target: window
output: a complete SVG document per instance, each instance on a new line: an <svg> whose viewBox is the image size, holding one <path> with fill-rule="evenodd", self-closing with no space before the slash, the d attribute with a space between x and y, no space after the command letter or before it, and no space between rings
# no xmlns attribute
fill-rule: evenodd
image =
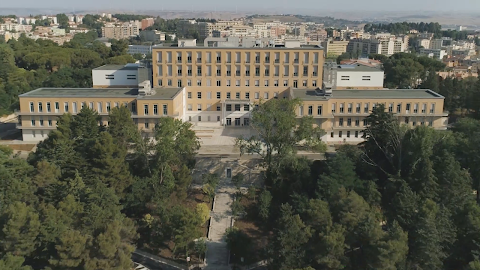
<svg viewBox="0 0 480 270"><path fill-rule="evenodd" d="M197 92L197 98L200 99L202 98L202 92Z"/></svg>
<svg viewBox="0 0 480 270"><path fill-rule="evenodd" d="M226 178L231 178L232 176L232 169L231 168L227 168L226 171ZM231 122L231 120L229 121ZM231 123L229 124L231 125Z"/></svg>
<svg viewBox="0 0 480 270"><path fill-rule="evenodd" d="M69 106L68 102L64 102L64 112L68 112L69 110Z"/></svg>
<svg viewBox="0 0 480 270"><path fill-rule="evenodd" d="M420 112L425 113L426 111L427 105L425 102L422 106L422 111Z"/></svg>
<svg viewBox="0 0 480 270"><path fill-rule="evenodd" d="M362 104L358 103L356 105L356 113L360 113L361 111L361 105Z"/></svg>
<svg viewBox="0 0 480 270"><path fill-rule="evenodd" d="M308 106L308 115L313 115L313 106Z"/></svg>
<svg viewBox="0 0 480 270"><path fill-rule="evenodd" d="M250 105L248 104L244 104L244 111L249 111L250 109Z"/></svg>
<svg viewBox="0 0 480 270"><path fill-rule="evenodd" d="M48 120L48 126L52 126L52 120Z"/></svg>
<svg viewBox="0 0 480 270"><path fill-rule="evenodd" d="M201 86L202 85L201 81L202 83L201 79L197 79L197 86Z"/></svg>
<svg viewBox="0 0 480 270"><path fill-rule="evenodd" d="M192 82L191 79L187 79L187 86L192 86Z"/></svg>
<svg viewBox="0 0 480 270"><path fill-rule="evenodd" d="M339 136L341 139L342 135L342 131L339 131Z"/></svg>
<svg viewBox="0 0 480 270"><path fill-rule="evenodd" d="M188 104L187 106L187 110L190 111L192 111L192 104Z"/></svg>
<svg viewBox="0 0 480 270"><path fill-rule="evenodd" d="M47 112L51 112L51 107L50 102L48 102L46 103L47 107Z"/></svg>
<svg viewBox="0 0 480 270"><path fill-rule="evenodd" d="M414 104L414 113L418 113L418 104L416 104L418 103Z"/></svg>
<svg viewBox="0 0 480 270"><path fill-rule="evenodd" d="M405 117L405 121L404 119L405 124L408 124L409 122L409 117Z"/></svg>
<svg viewBox="0 0 480 270"><path fill-rule="evenodd" d="M207 86L211 86L211 80L209 79L207 79Z"/></svg>
<svg viewBox="0 0 480 270"><path fill-rule="evenodd" d="M146 122L144 124L145 129L149 129L149 124L150 123Z"/></svg>
<svg viewBox="0 0 480 270"><path fill-rule="evenodd" d="M391 102L389 105L388 112L391 113L393 112L393 105Z"/></svg>
<svg viewBox="0 0 480 270"><path fill-rule="evenodd" d="M360 122L361 121L357 118L355 121L355 126L358 127Z"/></svg>
<svg viewBox="0 0 480 270"><path fill-rule="evenodd" d="M317 87L317 81L315 80L312 81L312 86L315 87Z"/></svg>
<svg viewBox="0 0 480 270"><path fill-rule="evenodd" d="M221 80L217 80L216 83L217 86L221 86ZM227 83L229 84L226 86L230 86L230 83ZM231 81L228 80L228 82L229 82Z"/></svg>
<svg viewBox="0 0 480 270"><path fill-rule="evenodd" d="M72 107L73 110L73 113L77 113L77 103L75 102L73 102L72 105L73 109ZM110 109L108 108L107 112L108 111L109 113ZM109 106L109 102L108 105Z"/></svg>
<svg viewBox="0 0 480 270"><path fill-rule="evenodd" d="M38 112L41 112L39 113L43 112L43 106L41 102L39 102L38 105Z"/></svg>
<svg viewBox="0 0 480 270"><path fill-rule="evenodd" d="M201 116L198 116L198 122L201 122Z"/></svg>
<svg viewBox="0 0 480 270"><path fill-rule="evenodd" d="M298 81L296 80L293 81L293 86L294 88L298 88Z"/></svg>
<svg viewBox="0 0 480 270"><path fill-rule="evenodd" d="M322 115L322 106L317 106L317 115Z"/></svg>
<svg viewBox="0 0 480 270"><path fill-rule="evenodd" d="M136 103L134 102L132 102L131 105L131 109L133 113L136 113L137 111L136 107Z"/></svg>
<svg viewBox="0 0 480 270"><path fill-rule="evenodd" d="M348 81L349 80L349 76L341 76L341 80L344 81Z"/></svg>
<svg viewBox="0 0 480 270"><path fill-rule="evenodd" d="M30 112L34 112L34 103L32 102L30 102Z"/></svg>
<svg viewBox="0 0 480 270"><path fill-rule="evenodd" d="M239 105L241 104L235 104L235 111L240 111L241 106Z"/></svg>
<svg viewBox="0 0 480 270"><path fill-rule="evenodd" d="M343 118L339 118L339 126L342 127L343 125Z"/></svg>
<svg viewBox="0 0 480 270"><path fill-rule="evenodd" d="M144 107L144 115L148 115L149 113L149 109L147 104L145 104Z"/></svg>
<svg viewBox="0 0 480 270"><path fill-rule="evenodd" d="M283 82L283 86L287 87L288 85L288 80L284 80Z"/></svg>
<svg viewBox="0 0 480 270"><path fill-rule="evenodd" d="M350 131L347 131L347 138L350 138Z"/></svg>
<svg viewBox="0 0 480 270"><path fill-rule="evenodd" d="M226 104L226 111L232 111L232 107L231 106L233 105L229 104Z"/></svg>
<svg viewBox="0 0 480 270"><path fill-rule="evenodd" d="M114 75L112 74L106 74L105 77L105 79L112 80L114 79Z"/></svg>
<svg viewBox="0 0 480 270"><path fill-rule="evenodd" d="M167 85L170 86L172 86L172 80L170 79L167 80Z"/></svg>
<svg viewBox="0 0 480 270"><path fill-rule="evenodd" d="M299 106L299 116L303 116L303 108L304 110L303 106Z"/></svg>
<svg viewBox="0 0 480 270"><path fill-rule="evenodd" d="M331 112L334 113L336 112L336 104L334 104L336 103L332 104L332 107Z"/></svg>
<svg viewBox="0 0 480 270"><path fill-rule="evenodd" d="M205 110L210 111L211 105L212 104L207 104L207 109Z"/></svg>
<svg viewBox="0 0 480 270"><path fill-rule="evenodd" d="M348 118L347 121L347 126L350 127L352 123L352 119L350 118Z"/></svg>
<svg viewBox="0 0 480 270"><path fill-rule="evenodd" d="M266 92L264 94L264 99L268 99L269 98L269 94L270 93Z"/></svg>
<svg viewBox="0 0 480 270"><path fill-rule="evenodd" d="M401 113L401 104L397 104L397 113Z"/></svg>
<svg viewBox="0 0 480 270"><path fill-rule="evenodd" d="M334 132L331 132L330 137L333 138L334 136Z"/></svg>
<svg viewBox="0 0 480 270"><path fill-rule="evenodd" d="M39 126L43 126L44 125L44 121L45 120L41 119L39 121Z"/></svg>
<svg viewBox="0 0 480 270"><path fill-rule="evenodd" d="M202 76L202 67L201 66L197 66L197 76Z"/></svg>
<svg viewBox="0 0 480 270"><path fill-rule="evenodd" d="M153 113L154 115L158 115L158 106L159 105L155 104L153 106Z"/></svg>
<svg viewBox="0 0 480 270"><path fill-rule="evenodd" d="M231 99L231 94L232 93L228 92L226 94L226 99ZM219 93L218 91L217 95L218 97L218 93Z"/></svg>
<svg viewBox="0 0 480 270"><path fill-rule="evenodd" d="M240 92L236 92L236 96L235 94L236 99L240 99Z"/></svg>
<svg viewBox="0 0 480 270"><path fill-rule="evenodd" d="M369 111L369 105L370 104L366 103L364 105L364 113L368 113Z"/></svg>
<svg viewBox="0 0 480 270"><path fill-rule="evenodd" d="M259 92L255 92L254 94L254 98L257 99L259 99Z"/></svg>
<svg viewBox="0 0 480 270"><path fill-rule="evenodd" d="M97 102L97 111L100 113L102 113L103 109L102 107L102 105L103 107L102 102Z"/></svg>
<svg viewBox="0 0 480 270"><path fill-rule="evenodd" d="M353 104L351 103L349 103L348 106L348 113L352 113L352 108Z"/></svg>
<svg viewBox="0 0 480 270"><path fill-rule="evenodd" d="M221 111L221 106L219 105L217 105L216 109L218 110L216 111ZM218 121L219 121L219 120L218 119Z"/></svg>
<svg viewBox="0 0 480 270"><path fill-rule="evenodd" d="M36 124L34 119L32 119L31 122L31 126L34 127L35 125Z"/></svg>
<svg viewBox="0 0 480 270"><path fill-rule="evenodd" d="M408 103L406 105L406 113L409 113L410 109L410 105L412 104Z"/></svg>
<svg viewBox="0 0 480 270"><path fill-rule="evenodd" d="M244 126L249 126L249 118L244 118Z"/></svg>
<svg viewBox="0 0 480 270"><path fill-rule="evenodd" d="M344 113L344 105L342 102L340 105L340 113Z"/></svg>
<svg viewBox="0 0 480 270"><path fill-rule="evenodd" d="M259 87L259 80L255 80L254 83L255 86L258 87Z"/></svg>
<svg viewBox="0 0 480 270"><path fill-rule="evenodd" d="M367 126L368 122L367 119L363 119L363 126Z"/></svg>
<svg viewBox="0 0 480 270"><path fill-rule="evenodd" d="M202 111L202 105L201 104L197 104L197 111Z"/></svg>
<svg viewBox="0 0 480 270"><path fill-rule="evenodd" d="M207 99L211 99L212 93L213 92L207 92Z"/></svg>
<svg viewBox="0 0 480 270"><path fill-rule="evenodd" d="M264 82L264 86L267 87L269 86L269 80L265 80Z"/></svg>
<svg viewBox="0 0 480 270"><path fill-rule="evenodd" d="M359 132L357 131L355 131L355 136L354 134L355 138L358 138Z"/></svg>
<svg viewBox="0 0 480 270"><path fill-rule="evenodd" d="M250 99L249 92L246 92L245 95L245 99Z"/></svg>
<svg viewBox="0 0 480 270"><path fill-rule="evenodd" d="M307 87L307 81L305 80L303 80L302 85L303 87Z"/></svg>
<svg viewBox="0 0 480 270"><path fill-rule="evenodd" d="M371 76L362 76L362 81L370 81L371 80Z"/></svg>
<svg viewBox="0 0 480 270"><path fill-rule="evenodd" d="M238 87L240 86L240 80L236 80L235 86Z"/></svg>
<svg viewBox="0 0 480 270"><path fill-rule="evenodd" d="M162 79L158 79L158 86L162 86L163 84Z"/></svg>
<svg viewBox="0 0 480 270"><path fill-rule="evenodd" d="M435 111L435 104L433 103L431 104L430 113L434 113ZM431 124L431 121L430 122Z"/></svg>
<svg viewBox="0 0 480 270"><path fill-rule="evenodd" d="M248 88L249 84L249 80L245 80L245 86L247 86Z"/></svg>
<svg viewBox="0 0 480 270"><path fill-rule="evenodd" d="M279 81L278 80L274 80L274 86L277 87L278 87L279 83Z"/></svg>

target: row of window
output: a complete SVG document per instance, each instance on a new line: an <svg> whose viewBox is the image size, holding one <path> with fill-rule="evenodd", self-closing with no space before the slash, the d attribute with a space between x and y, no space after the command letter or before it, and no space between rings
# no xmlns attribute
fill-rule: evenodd
<svg viewBox="0 0 480 270"><path fill-rule="evenodd" d="M281 75L284 77L290 77L290 70L289 66L283 66L283 73L280 73L280 66L274 66L272 73L269 66L262 66L264 67L257 66L251 71L249 66L243 66L243 76L250 76L252 75L257 76L270 76L272 75L277 77ZM184 76L182 75L192 76L196 74L196 76L202 76L202 66L196 66L196 73L193 73L192 66L187 66L185 75L183 72L182 66L177 66L176 71L176 76ZM226 76L242 76L242 66L235 66L236 69L234 73L231 66L226 66ZM299 66L293 66L293 76L299 76L300 73L302 76L309 76L309 66L303 66L302 74L299 70ZM172 65L166 65L166 76L173 76L173 69ZM206 71L204 75L209 76L213 76L214 74L212 71L212 66L206 66ZM222 66L216 66L215 76L222 76ZM318 76L318 66L313 66L312 76ZM158 76L163 76L163 67L158 65ZM350 77L348 76L342 76L342 81L344 77Z"/></svg>
<svg viewBox="0 0 480 270"><path fill-rule="evenodd" d="M225 111L232 111L232 107L234 110L235 111L241 111L242 106L243 107L243 111L250 111L250 105L248 104L242 104L244 105L238 104L234 104L233 108L232 105L233 104L225 104ZM189 111L193 111L193 105L191 104L187 104L187 110ZM202 111L202 104L197 104L197 111ZM216 107L216 111L222 111L221 105L217 105ZM212 110L211 109L211 104L207 104L206 109L208 111Z"/></svg>
<svg viewBox="0 0 480 270"><path fill-rule="evenodd" d="M110 112L112 104L111 102L105 102L105 108L103 102L97 102L96 110L100 113L104 113L104 108L106 112ZM41 113L44 112L43 102L37 102L37 112ZM152 106L153 108L153 115L159 115L159 107L156 103ZM167 104L162 104L162 115L168 115L168 108ZM77 102L72 102L72 113L78 113ZM69 102L64 102L64 112L66 113L70 111ZM48 113L52 112L51 107L51 102L46 102L46 112ZM145 103L144 108L144 114L149 116L149 105ZM135 113L137 111L135 102L131 102L131 111ZM35 112L35 106L34 102L30 102L30 112ZM59 111L59 106L60 106L59 102L55 102L55 112L58 113ZM89 109L94 109L94 102L89 102L88 105ZM119 102L113 102L114 106L118 109L120 105ZM81 109L87 105L85 101L80 103ZM124 102L124 106L128 107L128 103Z"/></svg>
<svg viewBox="0 0 480 270"><path fill-rule="evenodd" d="M407 102L405 113L413 113L415 114L419 112L419 107L421 113L427 113L427 103L422 103L421 108L419 103L413 104L413 111L411 111L412 104ZM348 103L345 110L345 103L339 103L339 113L353 113L354 109L353 107L353 103ZM370 113L370 103L363 103L363 113ZM362 113L361 103L356 103L355 113ZM337 113L336 103L331 103L331 113ZM314 106L308 106L307 115L313 115ZM396 109L396 113L402 113L402 104L397 104ZM431 103L429 111L431 114L435 112L435 103ZM388 112L393 113L394 104L390 103L388 106ZM304 113L304 106L299 106L299 114L301 117ZM317 106L317 115L322 115L322 106ZM371 110L374 110L377 104L373 102Z"/></svg>
<svg viewBox="0 0 480 270"><path fill-rule="evenodd" d="M359 131L354 131L354 137L357 138L360 136L358 135L362 136ZM351 132L349 131L346 132L346 137L349 138L351 137ZM343 136L343 132L341 131L338 132L338 137L342 138ZM331 132L330 135L331 138L334 138L335 134L335 132ZM363 132L362 133L363 135Z"/></svg>
<svg viewBox="0 0 480 270"><path fill-rule="evenodd" d="M232 99L232 97L231 92L226 92L225 95L226 99ZM250 92L246 92L244 94L244 98L247 100L251 99L250 98ZM216 99L221 99L222 95L222 92L216 92ZM260 92L256 92L255 91L254 96L255 100L260 98ZM235 96L236 100L241 98L241 93L236 91ZM212 99L212 92L207 92L206 99ZM263 98L265 99L269 99L269 92L264 92ZM197 92L197 96L196 94L197 99L202 99L202 92ZM192 92L187 92L187 97L188 99L192 99ZM274 92L274 98L278 98L278 92Z"/></svg>
<svg viewBox="0 0 480 270"><path fill-rule="evenodd" d="M230 126L232 126L232 124L236 126L249 126L250 120L249 118L243 118L243 122L243 124L241 120L242 118L235 118L233 119L234 121L232 122L232 118L225 118L225 125ZM195 120L199 122L203 121L202 120L202 116L197 116ZM211 118L212 120L211 116L207 116L207 120L208 122L212 121ZM220 116L217 116L216 119L217 122L219 122L221 118ZM189 116L189 120L187 120L191 122L193 120L192 116Z"/></svg>
<svg viewBox="0 0 480 270"><path fill-rule="evenodd" d="M266 51L262 56L260 52L234 52L235 60L236 63L242 63L242 61L246 63L250 63L253 59L255 63L260 63L263 57L264 62L268 63L272 60L276 63L280 63L281 52L275 52L271 53ZM198 63L202 63L202 52L195 52L195 53L188 51L186 54L186 62L192 63L193 59ZM283 52L282 58L284 63L289 63L290 59L290 55L293 55L293 63L300 63L300 52L289 53L291 52ZM167 63L172 63L173 57L173 52L169 51L165 52L156 52L156 62L162 62L164 54ZM318 63L319 57L319 52L303 52L303 63L309 63L312 56L313 60L313 63ZM222 63L222 53L218 51L214 53L215 59L217 63ZM177 63L185 60L182 58L184 54L178 50L175 55ZM212 63L212 52L205 52L205 59L207 63ZM232 63L232 52L225 52L225 59L227 63ZM251 59L251 56L255 58Z"/></svg>
<svg viewBox="0 0 480 270"><path fill-rule="evenodd" d="M270 80L264 80L262 81L258 80L254 80L252 86L258 87L262 86L259 84L264 83L261 85L267 87L271 86L270 84ZM279 80L273 80L273 86L278 87L280 86L287 87L289 86L289 80L284 80L282 85ZM233 86L231 80L225 80L225 85L222 85L222 80L216 80L216 86L220 87L222 86L226 86L228 87ZM179 87L183 87L185 86L181 78L176 80L177 83L176 86ZM299 81L294 79L292 84L293 88L299 88ZM166 86L173 86L173 79L166 79ZM307 79L301 82L302 87L309 87ZM164 79L158 79L158 86L164 86ZM251 87L250 80L244 80L244 86ZM235 86L238 87L242 86L241 84L241 80L235 80ZM192 86L192 80L188 79L186 81L186 86ZM212 80L208 79L206 81L206 86L212 86ZM198 79L196 82L196 86L202 86L202 80ZM317 81L313 80L311 84L312 87L317 87Z"/></svg>
<svg viewBox="0 0 480 270"><path fill-rule="evenodd" d="M52 119L51 121L50 119L45 121L43 119L39 119L37 123L37 121L34 119L31 120L31 125L32 127L36 127L38 123L38 126L43 127L41 126L45 126L52 127L53 125Z"/></svg>
<svg viewBox="0 0 480 270"><path fill-rule="evenodd" d="M362 81L369 81L371 80L371 76L362 76ZM341 80L344 81L348 81L350 80L350 76L341 76Z"/></svg>

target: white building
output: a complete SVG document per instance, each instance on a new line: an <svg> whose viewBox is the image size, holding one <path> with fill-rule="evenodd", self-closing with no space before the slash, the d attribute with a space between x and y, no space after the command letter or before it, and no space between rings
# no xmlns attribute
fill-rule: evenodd
<svg viewBox="0 0 480 270"><path fill-rule="evenodd" d="M423 49L423 47L420 51L420 54L425 55L429 56L428 57L442 60L447 54L447 51L442 49Z"/></svg>
<svg viewBox="0 0 480 270"><path fill-rule="evenodd" d="M129 45L128 48L127 53L130 54L139 54L146 55L151 54L152 50L152 46L144 45Z"/></svg>
<svg viewBox="0 0 480 270"><path fill-rule="evenodd" d="M125 87L130 87L134 88L138 87L139 68L139 64L128 64L126 65L106 65L96 68L92 70L92 75L93 87L96 88Z"/></svg>
<svg viewBox="0 0 480 270"><path fill-rule="evenodd" d="M351 89L366 89L370 90L379 89L383 89L384 71L377 67L369 67L361 64L345 65L338 65L335 63L326 63L324 69L324 82L325 88L329 88L338 90Z"/></svg>

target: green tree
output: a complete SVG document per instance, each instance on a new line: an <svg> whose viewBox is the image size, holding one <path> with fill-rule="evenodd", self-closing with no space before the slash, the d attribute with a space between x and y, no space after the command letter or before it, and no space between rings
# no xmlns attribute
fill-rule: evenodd
<svg viewBox="0 0 480 270"><path fill-rule="evenodd" d="M258 154L262 159L268 175L277 175L283 163L288 158L295 154L297 146L302 145L320 151L325 151L325 145L320 139L323 131L319 128L313 126L313 118L306 116L299 119L296 118L296 110L300 104L300 100L278 99L274 99L262 103L252 112L251 121L251 127L255 130L258 135L251 136L250 138L236 138L236 144L240 149L241 154Z"/></svg>
<svg viewBox="0 0 480 270"><path fill-rule="evenodd" d="M271 241L269 249L270 255L272 259L269 266L275 269L292 269L304 267L305 253L305 248L304 246L308 241L311 236L310 228L303 223L299 215L294 214L291 206L287 204L283 204L281 207L281 212L279 220L277 221L278 225L278 229L276 229L274 233L275 237Z"/></svg>
<svg viewBox="0 0 480 270"><path fill-rule="evenodd" d="M58 22L60 28L66 29L68 33L69 27L69 20L67 16L65 14L61 13L56 15L57 20L57 24Z"/></svg>
<svg viewBox="0 0 480 270"><path fill-rule="evenodd" d="M33 269L29 266L23 266L25 259L19 256L15 256L9 253L7 253L0 261L0 269L3 270L29 270Z"/></svg>
<svg viewBox="0 0 480 270"><path fill-rule="evenodd" d="M268 220L268 219L270 215L270 209L272 198L272 197L271 193L267 190L263 190L259 197L258 207L258 211L259 215L264 221Z"/></svg>
<svg viewBox="0 0 480 270"><path fill-rule="evenodd" d="M244 175L241 173L237 173L237 174L233 176L231 180L233 184L234 184L237 189L241 189L240 188L244 181Z"/></svg>

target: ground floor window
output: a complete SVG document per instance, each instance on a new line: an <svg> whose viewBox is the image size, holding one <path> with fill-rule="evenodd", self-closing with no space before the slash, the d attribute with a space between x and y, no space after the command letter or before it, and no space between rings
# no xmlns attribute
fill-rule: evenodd
<svg viewBox="0 0 480 270"><path fill-rule="evenodd" d="M358 138L359 132L357 131L355 131L355 138Z"/></svg>
<svg viewBox="0 0 480 270"><path fill-rule="evenodd" d="M235 126L240 126L240 118L235 118Z"/></svg>
<svg viewBox="0 0 480 270"><path fill-rule="evenodd" d="M249 126L249 118L244 118L244 124L245 126Z"/></svg>
<svg viewBox="0 0 480 270"><path fill-rule="evenodd" d="M201 122L201 116L198 116L198 121Z"/></svg>
<svg viewBox="0 0 480 270"><path fill-rule="evenodd" d="M217 121L220 121L220 116L217 116Z"/></svg>
<svg viewBox="0 0 480 270"><path fill-rule="evenodd" d="M339 136L341 139L342 135L342 131L339 131Z"/></svg>
<svg viewBox="0 0 480 270"><path fill-rule="evenodd" d="M227 126L231 126L231 118L226 118L226 124Z"/></svg>
<svg viewBox="0 0 480 270"><path fill-rule="evenodd" d="M330 132L332 133L330 135L332 139L334 136L334 132Z"/></svg>
<svg viewBox="0 0 480 270"><path fill-rule="evenodd" d="M347 138L350 138L350 131L347 131Z"/></svg>

